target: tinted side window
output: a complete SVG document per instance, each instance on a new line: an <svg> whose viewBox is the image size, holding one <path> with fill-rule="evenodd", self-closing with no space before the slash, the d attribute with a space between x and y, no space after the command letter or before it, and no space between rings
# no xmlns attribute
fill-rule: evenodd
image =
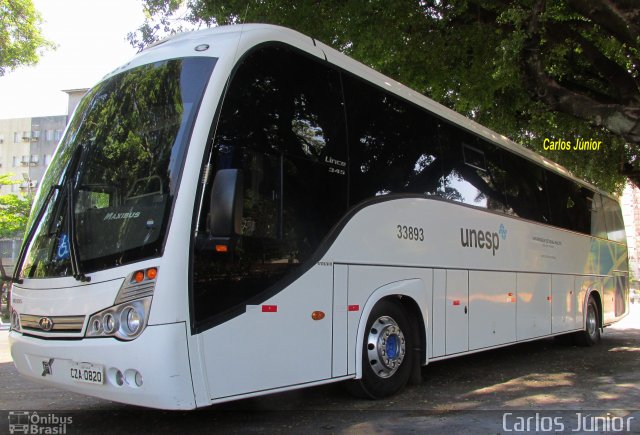
<svg viewBox="0 0 640 435"><path fill-rule="evenodd" d="M212 173L219 169L241 169L243 181L243 204L241 233L232 249L224 254L205 250L196 252L193 281L195 322L201 324L214 316L243 306L291 274L316 251L323 239L346 211L348 182L345 120L339 73L326 67L319 61L279 45L261 47L245 58L233 77L224 101L211 152ZM200 233L206 235L209 185L205 191L199 226Z"/></svg>
<svg viewBox="0 0 640 435"><path fill-rule="evenodd" d="M603 238L607 238L607 233L605 217L603 208L602 203L602 196L596 192L594 195L592 204L593 206L591 213L591 235Z"/></svg>
<svg viewBox="0 0 640 435"><path fill-rule="evenodd" d="M622 243L627 243L624 223L620 206L617 202L610 198L603 196L602 198L607 231L608 239L611 240Z"/></svg>
<svg viewBox="0 0 640 435"><path fill-rule="evenodd" d="M551 220L547 195L547 186L543 168L528 160L515 154L505 151L501 151L505 180L505 193L507 205L507 213L527 219L549 224Z"/></svg>
<svg viewBox="0 0 640 435"><path fill-rule="evenodd" d="M552 224L564 228L586 234L591 234L591 229L592 225L591 220L593 209L598 206L594 201L594 193L571 180L565 178L553 172L547 171L546 176L548 187L548 193L551 212Z"/></svg>
<svg viewBox="0 0 640 435"><path fill-rule="evenodd" d="M343 80L347 112L349 136L350 204L354 205L371 197L393 193L410 193L437 194L442 175L436 120L432 115L402 100L358 79L345 74Z"/></svg>
<svg viewBox="0 0 640 435"><path fill-rule="evenodd" d="M443 177L441 185L441 196L456 201L493 210L503 211L506 209L504 193L504 174L501 168L500 154L495 146L480 141L471 135L447 124L443 124L439 130L439 137L441 145L443 159Z"/></svg>

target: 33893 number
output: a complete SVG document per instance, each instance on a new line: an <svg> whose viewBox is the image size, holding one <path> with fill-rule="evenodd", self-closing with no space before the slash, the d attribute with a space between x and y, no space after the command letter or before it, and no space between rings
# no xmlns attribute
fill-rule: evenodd
<svg viewBox="0 0 640 435"><path fill-rule="evenodd" d="M424 241L424 232L423 228L403 225L397 225L397 238L400 239L416 241Z"/></svg>

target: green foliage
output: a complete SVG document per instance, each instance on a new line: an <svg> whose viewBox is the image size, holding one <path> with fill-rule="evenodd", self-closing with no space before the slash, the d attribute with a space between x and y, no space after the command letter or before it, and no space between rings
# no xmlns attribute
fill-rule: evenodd
<svg viewBox="0 0 640 435"><path fill-rule="evenodd" d="M35 9L31 0L0 0L0 76L22 65L31 65L37 62L42 50L51 49L55 46L42 36L40 28L42 20L40 15Z"/></svg>
<svg viewBox="0 0 640 435"><path fill-rule="evenodd" d="M309 0L292 3L280 0L190 0L188 21L210 25L234 24L242 22L264 22L292 28L326 43L350 56L482 124L562 164L579 176L606 190L620 193L626 179L619 173L623 163L640 162L640 55L640 34L635 17L637 10L621 0L560 0L551 2L539 0L490 1L468 0L412 1L319 1ZM150 42L161 27L152 25L153 20L160 20L170 30L168 17L177 10L177 1L146 0L149 19L141 28L139 44ZM601 140L603 144L599 152L544 152L544 138L575 141L579 138Z"/></svg>
<svg viewBox="0 0 640 435"><path fill-rule="evenodd" d="M21 237L25 230L26 223L29 215L33 198L29 195L23 197L13 194L0 195L0 238L4 238ZM12 174L4 174L0 176L0 185L8 185L17 184L20 182L11 179Z"/></svg>

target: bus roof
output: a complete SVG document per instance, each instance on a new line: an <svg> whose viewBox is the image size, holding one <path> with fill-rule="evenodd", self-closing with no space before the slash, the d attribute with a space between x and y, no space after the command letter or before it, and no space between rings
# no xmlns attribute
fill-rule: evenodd
<svg viewBox="0 0 640 435"><path fill-rule="evenodd" d="M456 125L479 137L522 156L538 164L578 183L590 189L617 200L614 196L575 176L567 169L555 162L464 116L351 58L323 43L291 29L267 24L243 24L237 25L222 26L195 31L176 34L151 45L141 52L138 56L160 48L169 49L173 46L178 46L208 43L213 44L224 38L227 50L235 50L234 61L256 45L267 42L283 42L321 58L336 66L425 109L444 120Z"/></svg>

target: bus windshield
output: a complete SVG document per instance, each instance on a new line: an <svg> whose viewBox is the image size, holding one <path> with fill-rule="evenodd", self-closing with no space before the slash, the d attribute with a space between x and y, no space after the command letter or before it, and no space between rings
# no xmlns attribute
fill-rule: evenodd
<svg viewBox="0 0 640 435"><path fill-rule="evenodd" d="M202 57L169 60L137 67L109 78L92 89L82 100L48 170L34 205L28 228L20 272L20 277L37 278L71 276L73 259L84 272L91 272L160 255L168 226L168 220L179 180L182 163L198 107L216 60Z"/></svg>

